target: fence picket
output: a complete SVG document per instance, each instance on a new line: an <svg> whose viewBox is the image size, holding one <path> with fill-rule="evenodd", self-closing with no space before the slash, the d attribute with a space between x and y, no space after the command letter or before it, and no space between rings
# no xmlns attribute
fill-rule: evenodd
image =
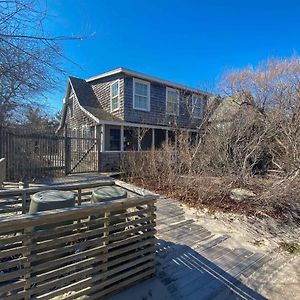
<svg viewBox="0 0 300 300"><path fill-rule="evenodd" d="M98 171L98 161L99 153L98 151L99 143L96 138L84 137L74 136L76 137L62 136L58 136L53 133L36 133L23 131L16 129L0 127L0 157L6 157L7 175L6 180L11 181L29 180L34 178L38 178L48 176L60 176L72 173L87 172L93 172Z"/></svg>

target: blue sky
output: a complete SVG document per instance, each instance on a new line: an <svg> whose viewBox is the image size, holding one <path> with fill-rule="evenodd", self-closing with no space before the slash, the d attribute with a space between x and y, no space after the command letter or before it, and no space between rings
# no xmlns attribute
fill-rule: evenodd
<svg viewBox="0 0 300 300"><path fill-rule="evenodd" d="M46 25L46 30L53 35L81 36L88 35L88 39L81 41L68 41L63 44L65 55L70 59L77 63L80 67L65 61L64 67L70 75L85 78L96 75L108 70L121 66L176 82L203 89L213 90L222 73L231 69L241 68L250 65L255 65L260 61L270 57L284 57L299 53L300 47L300 1L268 1L235 1L149 0L65 0L61 1L47 0L49 16ZM57 89L49 94L49 102L52 111L58 111L61 106L66 82L64 80Z"/></svg>

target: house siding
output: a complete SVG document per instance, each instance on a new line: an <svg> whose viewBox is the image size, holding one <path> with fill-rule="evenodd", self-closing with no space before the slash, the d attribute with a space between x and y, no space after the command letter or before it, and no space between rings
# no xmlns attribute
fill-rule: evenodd
<svg viewBox="0 0 300 300"><path fill-rule="evenodd" d="M111 76L95 80L95 81L90 82L90 84L102 108L123 120L124 120L124 78L123 74L117 74L112 76ZM111 113L110 85L117 80L119 80L120 100L120 106L118 110Z"/></svg>
<svg viewBox="0 0 300 300"><path fill-rule="evenodd" d="M69 105L68 105L65 124L67 125L68 130L77 129L81 128L85 125L92 126L96 125L96 124L95 120L87 115L80 107L78 102L76 98L73 97L73 117L71 117L70 109ZM72 89L66 101L70 101L68 100L73 94L74 96L74 91L73 93Z"/></svg>
<svg viewBox="0 0 300 300"><path fill-rule="evenodd" d="M167 86L154 82L150 82L150 112L141 111L139 110L133 109L133 77L125 76L123 80L124 90L124 98L125 102L124 107L124 120L128 122L140 123L156 125L175 126L186 128L192 128L197 126L202 120L191 118L187 104L189 100L191 104L191 94L187 91L181 91L180 95L179 116L175 116L166 114L166 90Z"/></svg>
<svg viewBox="0 0 300 300"><path fill-rule="evenodd" d="M195 128L201 123L201 119L194 119L189 111L187 103L191 104L191 99L192 93L188 90L180 90L180 99L179 116L175 116L166 114L166 90L168 86L158 82L150 82L150 112L133 109L133 77L122 73L117 74L98 79L88 82L101 106L105 110L113 115L126 122L173 127L190 128ZM96 122L91 116L80 108L78 101L74 101L74 116L70 117L70 108L67 109L66 118L66 124L71 129L76 128L80 128L84 125L94 126ZM110 92L111 84L117 80L119 80L120 100L120 106L117 111L111 112L111 103ZM206 100L203 100L203 111L206 105ZM70 93L73 93L72 88Z"/></svg>

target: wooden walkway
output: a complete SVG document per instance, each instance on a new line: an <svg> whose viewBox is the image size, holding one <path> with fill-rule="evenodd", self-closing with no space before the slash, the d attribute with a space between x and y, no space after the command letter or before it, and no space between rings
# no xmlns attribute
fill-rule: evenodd
<svg viewBox="0 0 300 300"><path fill-rule="evenodd" d="M261 276L270 276L284 263L289 263L287 258L284 262L277 258L275 254L255 253L243 248L230 249L223 245L225 240L231 239L229 235L217 236L196 223L191 219L186 219L184 211L177 200L167 199L161 197L158 201L157 206L157 263L157 269L156 276L160 279L171 295L171 299L185 299L189 300L196 299L267 299L255 291L259 290L259 281L256 279ZM248 287L249 285L256 288L255 290Z"/></svg>
<svg viewBox="0 0 300 300"><path fill-rule="evenodd" d="M254 252L242 247L231 247L231 237L227 234L220 235L210 231L196 223L196 219L190 218L178 201L161 197L157 200L156 252L157 270L154 278L150 279L150 284L146 282L138 284L136 288L125 290L111 299L127 299L134 300L146 299L160 299L164 300L175 299L185 299L189 300L214 299L218 300L229 299L266 299L265 297L273 299L281 299L282 292L274 298L274 286L277 292L276 280L280 279L284 283L286 274L294 274L296 285L300 278L300 256L291 256L279 254L274 252L268 253L262 251ZM108 178L102 174L81 174L56 179L52 181L41 182L42 185L57 184L63 184L73 182L86 182ZM158 287L156 293L162 297L158 298L152 293L158 282ZM300 299L299 294L294 297L287 297L293 299ZM166 292L160 292L161 285ZM291 287L290 290L296 289Z"/></svg>

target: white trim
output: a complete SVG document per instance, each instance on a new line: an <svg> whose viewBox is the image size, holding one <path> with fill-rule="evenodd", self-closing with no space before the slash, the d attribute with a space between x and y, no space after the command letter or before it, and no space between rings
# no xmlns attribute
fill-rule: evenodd
<svg viewBox="0 0 300 300"><path fill-rule="evenodd" d="M195 93L199 94L203 94L209 96L213 96L213 94L194 88L162 79L142 73L138 72L125 68L119 67L121 68L114 69L110 71L103 73L99 75L88 78L86 81L89 82L102 78L120 73L123 73L128 75L134 77L146 80L147 81L153 82L157 82L162 84L168 86L179 89L188 90Z"/></svg>
<svg viewBox="0 0 300 300"><path fill-rule="evenodd" d="M97 118L92 114L89 112L79 104L79 102L77 99L80 109L84 112L96 122L99 123L100 122L98 118Z"/></svg>
<svg viewBox="0 0 300 300"><path fill-rule="evenodd" d="M134 123L118 121L104 121L104 120L99 123L100 124L111 125L118 126L133 127L150 128L168 130L172 130L175 128L169 127L171 126L156 125L145 124L139 123ZM198 130L196 129L184 128L180 128L178 129L191 131L193 132L197 132Z"/></svg>
<svg viewBox="0 0 300 300"><path fill-rule="evenodd" d="M168 87L166 87L166 114L169 115L179 116L180 112L179 113L180 107L180 91L176 89ZM168 107L168 94L169 90L170 92L174 92L174 90L177 94L177 113L172 113L168 112L167 105Z"/></svg>
<svg viewBox="0 0 300 300"><path fill-rule="evenodd" d="M148 112L150 112L150 86L151 88L150 82L142 80L135 78L133 78L133 108L134 110L138 110ZM143 108L136 107L135 102L135 85L136 83L140 83L146 85L147 85L147 109L143 109ZM143 95L138 95L141 96L145 96Z"/></svg>
<svg viewBox="0 0 300 300"><path fill-rule="evenodd" d="M105 124L103 124L101 125L100 140L100 152L105 152Z"/></svg>
<svg viewBox="0 0 300 300"><path fill-rule="evenodd" d="M120 68L122 67L118 68L117 68L103 73L89 78L85 80L88 82L92 81L106 77L114 75L119 73L124 72L124 68Z"/></svg>
<svg viewBox="0 0 300 300"><path fill-rule="evenodd" d="M202 119L203 108L203 104L202 102L200 109L201 107L201 115L199 116L195 116L194 113L194 107L195 109L194 100L195 98L200 99L202 101L204 100L200 98L200 95L194 94L192 94L192 118L197 119Z"/></svg>
<svg viewBox="0 0 300 300"><path fill-rule="evenodd" d="M110 88L110 111L113 112L118 111L120 108L120 80L118 79L116 80L112 82L111 81ZM118 96L117 94L118 100L118 104L117 109L116 107L113 111L112 106L112 86L116 83L118 83Z"/></svg>
<svg viewBox="0 0 300 300"><path fill-rule="evenodd" d="M91 127L90 126L86 124L83 124L81 127L81 135L83 139L84 137L84 133L86 132L87 128Z"/></svg>

